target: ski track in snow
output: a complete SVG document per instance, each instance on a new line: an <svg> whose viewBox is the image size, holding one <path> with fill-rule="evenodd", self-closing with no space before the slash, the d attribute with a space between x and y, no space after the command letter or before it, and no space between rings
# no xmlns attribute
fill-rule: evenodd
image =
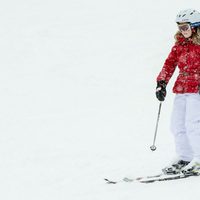
<svg viewBox="0 0 200 200"><path fill-rule="evenodd" d="M158 107L158 103L155 97L155 79L173 43L173 35L177 30L174 20L178 10L192 7L200 10L198 1L179 0L175 2L171 0L165 2L157 0L151 1L135 1L126 0L122 1L106 0L99 1L85 0L56 0L40 0L20 1L9 0L1 3L0 10L1 15L0 48L1 55L0 64L0 158L0 199L5 200L69 200L124 200L169 199L194 200L200 197L198 178L150 184L141 184L137 182L112 185L105 184L104 178L119 180L125 176L134 177L157 174L160 170L172 157L174 152L173 139L169 132L169 121L173 99L171 89L174 77L168 87L168 96L162 107L155 152L151 152L149 148L152 143Z"/></svg>

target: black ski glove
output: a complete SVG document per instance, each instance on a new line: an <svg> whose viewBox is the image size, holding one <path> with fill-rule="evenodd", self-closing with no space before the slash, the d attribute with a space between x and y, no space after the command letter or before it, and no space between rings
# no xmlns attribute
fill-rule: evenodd
<svg viewBox="0 0 200 200"><path fill-rule="evenodd" d="M166 85L167 85L165 81L162 80L157 82L156 92L156 96L159 101L164 101L165 100L166 94L167 93L166 90Z"/></svg>

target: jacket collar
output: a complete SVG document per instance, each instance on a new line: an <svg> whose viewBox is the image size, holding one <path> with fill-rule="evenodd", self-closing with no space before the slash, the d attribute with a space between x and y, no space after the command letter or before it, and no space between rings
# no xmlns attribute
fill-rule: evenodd
<svg viewBox="0 0 200 200"><path fill-rule="evenodd" d="M191 38L186 38L183 36L179 36L177 39L177 40L176 44L180 45L184 45L193 44L193 42Z"/></svg>

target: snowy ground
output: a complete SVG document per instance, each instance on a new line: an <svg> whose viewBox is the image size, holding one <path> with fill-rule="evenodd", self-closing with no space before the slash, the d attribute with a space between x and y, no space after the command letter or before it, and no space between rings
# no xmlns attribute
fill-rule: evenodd
<svg viewBox="0 0 200 200"><path fill-rule="evenodd" d="M149 148L152 143L158 107L158 102L155 97L155 79L173 43L173 36L177 28L173 20L180 9L193 8L200 10L199 1L173 0L164 1L156 0L147 1L125 0L59 0L55 1L51 0L8 0L0 3L0 22L1 26L0 37L0 174L0 199L5 200L123 200L169 199L194 200L200 198L199 179L191 179L146 185L137 183L113 185L106 185L103 181L104 177L119 179L127 175L134 176L157 173L174 155L174 148L173 139L169 132L169 119L174 95L171 92L172 82L168 87L168 94L167 99L163 104L157 141L158 150L152 153Z"/></svg>

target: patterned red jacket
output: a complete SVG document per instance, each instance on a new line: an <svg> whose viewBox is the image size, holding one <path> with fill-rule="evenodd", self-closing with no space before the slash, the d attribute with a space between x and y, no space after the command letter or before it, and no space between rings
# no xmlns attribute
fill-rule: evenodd
<svg viewBox="0 0 200 200"><path fill-rule="evenodd" d="M172 76L176 68L177 65L179 69L179 74L173 88L173 92L176 93L197 93L199 92L200 84L200 45L194 44L191 40L191 39L180 38L175 44L172 48L170 53L168 57L165 62L163 67L157 78L157 81L164 80L165 80L167 84L168 82Z"/></svg>

